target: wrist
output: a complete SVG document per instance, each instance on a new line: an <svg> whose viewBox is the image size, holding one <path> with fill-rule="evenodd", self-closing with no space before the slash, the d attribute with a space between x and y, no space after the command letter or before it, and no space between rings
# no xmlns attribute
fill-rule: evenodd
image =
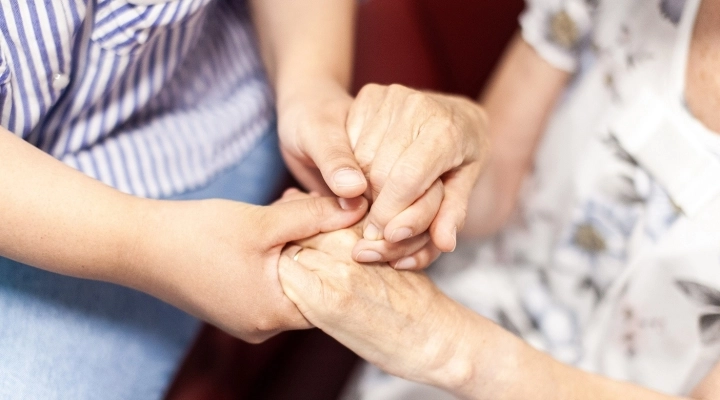
<svg viewBox="0 0 720 400"><path fill-rule="evenodd" d="M458 305L462 310L462 327L452 339L450 345L452 350L447 353L452 355L433 375L430 383L449 391L462 398L473 399L491 399L495 400L513 398L510 394L517 385L520 360L524 353L526 345L519 339L494 323L468 309Z"/></svg>
<svg viewBox="0 0 720 400"><path fill-rule="evenodd" d="M288 78L279 80L276 91L276 101L279 114L283 114L285 110L289 109L298 104L307 104L309 99L320 99L328 101L333 101L340 99L348 104L342 106L347 109L352 99L349 93L348 85L341 79L329 74L317 74L315 75L306 75L299 79L294 79Z"/></svg>
<svg viewBox="0 0 720 400"><path fill-rule="evenodd" d="M129 198L124 209L124 228L119 236L120 256L117 263L117 267L110 271L103 279L108 281L141 290L140 282L146 280L141 275L147 272L147 264L152 259L149 255L153 240L159 233L156 228L155 217L159 204L164 202L128 196Z"/></svg>
<svg viewBox="0 0 720 400"><path fill-rule="evenodd" d="M475 313L446 297L449 306L441 307L446 318L442 323L443 329L435 330L435 335L428 342L438 341L440 344L430 363L425 371L425 375L420 380L431 385L455 392L459 388L463 388L477 376L474 357L478 355L474 346L476 339L483 340L475 337L474 321Z"/></svg>
<svg viewBox="0 0 720 400"><path fill-rule="evenodd" d="M198 209L197 205L206 202L189 201L185 202L161 200L137 199L133 206L128 218L132 222L134 229L129 230L124 245L123 268L114 275L114 282L139 290L177 305L178 289L183 286L184 272L182 268L183 262L194 254L187 246L187 239L193 235L190 219L202 212L202 208Z"/></svg>

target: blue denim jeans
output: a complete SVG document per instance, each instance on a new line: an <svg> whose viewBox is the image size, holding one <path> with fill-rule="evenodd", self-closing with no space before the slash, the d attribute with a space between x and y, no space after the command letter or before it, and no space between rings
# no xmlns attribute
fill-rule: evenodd
<svg viewBox="0 0 720 400"><path fill-rule="evenodd" d="M27 266L4 258L0 258L0 399L75 399L157 399L163 396L178 366L198 331L201 322L183 312L146 294L112 284L66 277ZM274 132L265 136L252 152L233 168L225 172L205 188L180 195L174 199L223 198L265 205L279 194L288 176L278 150L277 136Z"/></svg>

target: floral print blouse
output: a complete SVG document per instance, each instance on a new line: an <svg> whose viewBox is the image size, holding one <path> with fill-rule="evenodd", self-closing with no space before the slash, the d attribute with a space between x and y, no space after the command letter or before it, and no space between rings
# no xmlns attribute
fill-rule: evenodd
<svg viewBox="0 0 720 400"><path fill-rule="evenodd" d="M484 243L461 243L457 251L440 259L430 272L443 291L561 360L595 372L673 394L687 394L720 359L720 134L710 131L691 115L684 104L685 65L700 0L529 0L520 20L524 39L550 64L576 74L570 89L551 120L537 154L534 174L526 183L517 216L500 235ZM436 390L392 378L370 368L355 389L355 398L422 398L423 391L432 391L434 398L443 398Z"/></svg>

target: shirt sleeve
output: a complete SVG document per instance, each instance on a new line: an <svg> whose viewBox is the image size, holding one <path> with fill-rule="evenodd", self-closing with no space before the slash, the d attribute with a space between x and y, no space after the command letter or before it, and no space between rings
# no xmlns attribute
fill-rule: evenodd
<svg viewBox="0 0 720 400"><path fill-rule="evenodd" d="M585 0L526 0L526 7L519 19L523 39L537 51L540 56L552 65L560 69L570 72L575 72L578 68L580 53L584 43L588 42L592 26L590 9Z"/></svg>

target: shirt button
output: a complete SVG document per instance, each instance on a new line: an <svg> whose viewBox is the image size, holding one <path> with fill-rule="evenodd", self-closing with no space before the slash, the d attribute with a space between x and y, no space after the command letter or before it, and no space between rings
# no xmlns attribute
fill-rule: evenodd
<svg viewBox="0 0 720 400"><path fill-rule="evenodd" d="M52 84L53 88L57 90L61 90L67 87L70 81L69 75L56 73L55 75L54 73L52 80Z"/></svg>

